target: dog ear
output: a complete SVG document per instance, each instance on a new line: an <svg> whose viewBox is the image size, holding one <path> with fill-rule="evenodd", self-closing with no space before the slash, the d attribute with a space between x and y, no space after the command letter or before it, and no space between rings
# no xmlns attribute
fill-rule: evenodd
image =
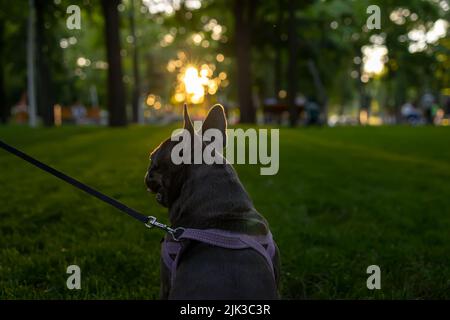
<svg viewBox="0 0 450 320"><path fill-rule="evenodd" d="M202 133L209 129L217 129L221 132L223 139L223 144L225 148L226 142L226 134L227 122L224 109L222 105L218 104L216 104L210 109L206 118L202 126Z"/></svg>
<svg viewBox="0 0 450 320"><path fill-rule="evenodd" d="M194 128L188 112L187 105L188 104L184 104L184 109L183 113L184 121L184 129L188 130L191 134L191 136L194 132Z"/></svg>

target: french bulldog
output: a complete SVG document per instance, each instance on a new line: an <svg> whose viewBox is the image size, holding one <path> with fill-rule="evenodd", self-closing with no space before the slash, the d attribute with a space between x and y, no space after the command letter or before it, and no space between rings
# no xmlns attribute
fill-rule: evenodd
<svg viewBox="0 0 450 320"><path fill-rule="evenodd" d="M145 176L145 182L148 190L156 195L156 200L163 206L168 208L169 219L173 228L179 227L201 229L219 229L251 235L265 235L270 231L267 221L255 208L233 167L225 161L221 164L174 164L171 159L172 150L178 142L169 138L164 141L151 153L149 166ZM277 247L274 259L273 270L259 253L252 249L228 249L196 241L188 241L178 263L175 280L171 283L170 272L161 259L161 276L160 299L279 299L278 288L280 269L279 251ZM218 129L226 137L227 122L223 107L218 104L210 109L202 126L201 133L211 128ZM184 129L188 131L194 139L201 139L195 130L185 104L184 109ZM203 142L201 146L205 147L207 143Z"/></svg>

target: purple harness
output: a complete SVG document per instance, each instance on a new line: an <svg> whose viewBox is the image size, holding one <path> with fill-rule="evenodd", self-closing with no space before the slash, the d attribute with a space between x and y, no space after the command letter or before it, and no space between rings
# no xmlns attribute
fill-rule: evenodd
<svg viewBox="0 0 450 320"><path fill-rule="evenodd" d="M250 235L217 229L194 229L186 228L181 235L177 237L177 241L172 240L169 234L167 235L161 245L161 253L164 263L171 273L171 282L173 284L177 267L181 254L180 254L183 247L181 240L193 240L219 247L231 249L245 249L250 248L255 250L264 257L267 262L274 277L275 278L274 268L275 244L270 231L265 235Z"/></svg>

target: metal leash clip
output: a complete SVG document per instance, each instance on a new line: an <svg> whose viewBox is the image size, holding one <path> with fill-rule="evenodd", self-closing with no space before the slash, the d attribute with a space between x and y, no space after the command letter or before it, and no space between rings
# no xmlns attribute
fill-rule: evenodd
<svg viewBox="0 0 450 320"><path fill-rule="evenodd" d="M148 221L144 225L150 229L154 227L156 227L165 231L170 234L175 241L179 241L179 237L181 236L185 229L181 227L176 228L174 229L170 227L165 224L158 222L156 217L152 216L148 216Z"/></svg>

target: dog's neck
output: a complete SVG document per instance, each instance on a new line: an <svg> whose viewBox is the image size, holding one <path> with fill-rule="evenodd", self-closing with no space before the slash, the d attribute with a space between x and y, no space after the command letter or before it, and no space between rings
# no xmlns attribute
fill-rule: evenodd
<svg viewBox="0 0 450 320"><path fill-rule="evenodd" d="M239 180L237 175L231 165L227 164L216 164L212 165L207 165L189 166L183 174L183 181L172 191L173 195L173 202L169 204L169 218L173 227L206 228L215 228L247 233L262 234L266 233L268 229L266 220L256 211L250 198Z"/></svg>

